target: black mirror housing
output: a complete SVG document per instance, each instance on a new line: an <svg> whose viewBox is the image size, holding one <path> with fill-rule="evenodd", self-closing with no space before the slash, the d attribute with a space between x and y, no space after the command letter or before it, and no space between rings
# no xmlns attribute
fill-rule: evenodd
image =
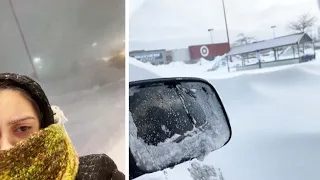
<svg viewBox="0 0 320 180"><path fill-rule="evenodd" d="M218 149L224 146L230 141L232 134L231 128L227 114L220 98L214 87L208 81L198 78L165 78L136 81L130 82L129 87L129 149L130 178L135 178L147 173L150 173L165 169L195 158L200 158L205 156L209 153Z"/></svg>

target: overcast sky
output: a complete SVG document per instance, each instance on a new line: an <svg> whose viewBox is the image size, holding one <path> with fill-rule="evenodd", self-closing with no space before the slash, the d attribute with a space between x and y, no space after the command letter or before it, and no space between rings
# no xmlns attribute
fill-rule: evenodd
<svg viewBox="0 0 320 180"><path fill-rule="evenodd" d="M168 49L181 48L185 48L193 44L211 43L210 35L207 30L210 28L214 28L213 38L215 43L227 41L222 4L222 0L130 0L130 50L145 49L153 49L164 48ZM259 40L267 39L273 37L273 33L271 26L276 25L276 36L286 35L292 33L286 29L288 23L304 13L309 13L318 17L317 25L313 30L315 34L320 23L320 11L318 7L317 0L225 0L229 30L231 42L235 41L238 34L243 32L245 35L254 36Z"/></svg>

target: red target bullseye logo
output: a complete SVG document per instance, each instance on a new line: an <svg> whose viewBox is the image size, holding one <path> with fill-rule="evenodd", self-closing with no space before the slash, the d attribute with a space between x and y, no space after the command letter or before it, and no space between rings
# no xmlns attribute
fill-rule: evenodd
<svg viewBox="0 0 320 180"><path fill-rule="evenodd" d="M209 54L209 50L207 46L201 46L200 51L200 52L203 57L207 57Z"/></svg>

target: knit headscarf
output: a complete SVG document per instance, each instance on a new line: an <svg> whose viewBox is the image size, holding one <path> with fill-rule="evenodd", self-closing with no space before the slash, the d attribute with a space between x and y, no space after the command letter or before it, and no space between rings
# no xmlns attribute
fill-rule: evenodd
<svg viewBox="0 0 320 180"><path fill-rule="evenodd" d="M14 89L22 91L28 95L31 99L31 100L35 102L39 111L39 115L40 125L41 128L44 128L54 123L53 111L52 110L49 102L47 97L45 93L39 84L35 81L29 77L24 75L12 73L0 73L0 85L4 83L6 87L7 85L9 89L15 88Z"/></svg>
<svg viewBox="0 0 320 180"><path fill-rule="evenodd" d="M38 92L32 92L33 96L29 94L37 104L41 112L41 124L43 125L41 130L33 134L26 139L18 143L12 148L8 150L0 152L0 180L23 179L41 180L45 179L68 180L75 179L78 169L79 160L76 151L73 146L64 127L64 124L67 120L61 110L56 106L50 106L49 103L40 86L36 82L32 88ZM16 79L22 80L26 78L30 81L27 77L20 75L14 75L15 79L11 80L18 85L28 92L28 84L22 84L16 81ZM33 98L35 94L42 97ZM39 88L40 88L43 94L39 93ZM1 73L0 75L0 83L1 81ZM46 106L41 106L41 104Z"/></svg>

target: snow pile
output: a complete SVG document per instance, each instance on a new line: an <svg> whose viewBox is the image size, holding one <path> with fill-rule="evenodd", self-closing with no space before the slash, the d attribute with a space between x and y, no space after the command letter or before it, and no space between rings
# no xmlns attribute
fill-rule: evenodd
<svg viewBox="0 0 320 180"><path fill-rule="evenodd" d="M161 77L160 73L157 73L155 68L153 65L146 63L144 63L135 59L130 57L129 60L129 81L143 80L144 79L147 77L150 78L159 78Z"/></svg>
<svg viewBox="0 0 320 180"><path fill-rule="evenodd" d="M133 58L129 58L129 80L131 81L144 79L147 77L153 78L164 77L198 77L200 73L204 74L201 76L207 76L211 74L220 74L223 72L228 72L226 64L223 65L224 60L225 56L220 56L222 57L217 57L214 61L210 61L202 59L195 64L187 64L183 62L173 62L169 64L156 66L149 63L144 63L140 61ZM216 70L210 72L210 69L214 68L214 66ZM220 68L216 68L217 66Z"/></svg>
<svg viewBox="0 0 320 180"><path fill-rule="evenodd" d="M200 59L197 63L193 64L187 64L183 62L179 61L180 62L171 62L170 64L157 66L157 71L160 71L161 74L167 74L169 70L170 72L178 70L176 69L182 70L183 68L183 71L176 72L172 72L175 76L177 72L178 73L182 75L179 76L185 76L183 77L197 75L195 74L201 72L205 73L213 69L216 71L223 72L227 72L226 57L224 56L217 56L214 61L209 61L203 58Z"/></svg>

